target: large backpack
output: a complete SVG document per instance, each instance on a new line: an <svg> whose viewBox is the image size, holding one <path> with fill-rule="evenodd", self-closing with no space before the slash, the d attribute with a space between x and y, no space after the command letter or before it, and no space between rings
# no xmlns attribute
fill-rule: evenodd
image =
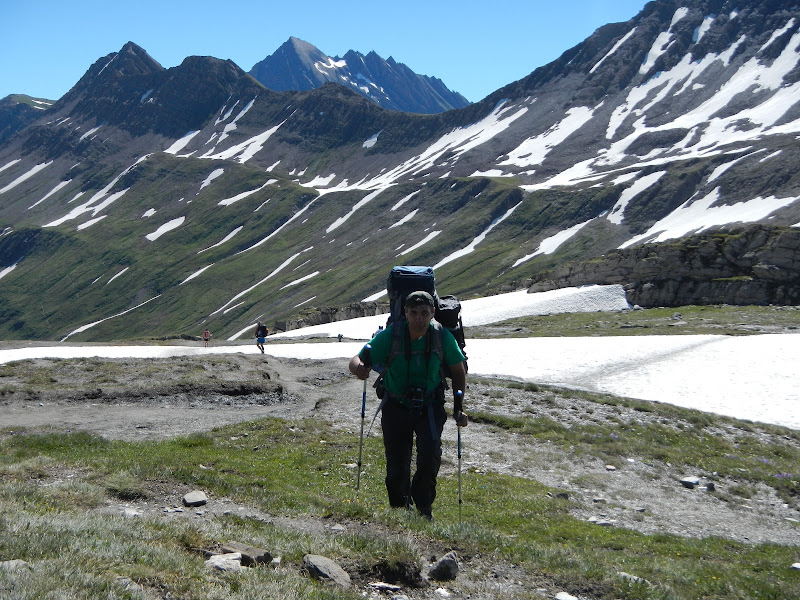
<svg viewBox="0 0 800 600"><path fill-rule="evenodd" d="M419 266L396 266L390 270L386 286L390 302L390 313L387 321L387 325L404 320L405 316L404 310L406 297L413 291L424 291L430 294L436 303L438 298L436 293L434 272L431 267Z"/></svg>
<svg viewBox="0 0 800 600"><path fill-rule="evenodd" d="M439 297L436 291L434 268L426 266L396 266L391 270L387 280L387 290L390 302L390 314L387 320L387 325L404 320L405 316L404 310L405 299L412 291L426 291L433 297L436 307L434 319L453 334L462 352L466 358L465 346L466 345L461 316L461 305L458 299L451 295ZM434 341L435 350L441 351L441 341ZM394 357L396 345L393 341L393 349L389 361ZM449 377L449 370L445 365L445 375ZM400 330L396 326L393 330Z"/></svg>
<svg viewBox="0 0 800 600"><path fill-rule="evenodd" d="M454 336L462 352L466 358L464 333L460 314L461 306L456 296L446 296L439 298L435 286L435 277L433 268L424 266L396 266L391 270L387 280L387 290L390 302L390 312L387 322L387 327L392 324L398 325L392 328L392 341L390 353L386 365L372 365L380 373L373 386L381 401L374 415L367 434L368 437L377 416L388 398L383 382L383 377L394 358L405 351L405 327L399 326L405 320L405 299L412 291L427 291L434 299L436 309L433 324L433 335L428 352L437 354L442 368L442 382L446 388L446 378L450 376L450 371L444 360L443 351L443 328L447 328ZM465 360L464 365L466 370L467 364Z"/></svg>

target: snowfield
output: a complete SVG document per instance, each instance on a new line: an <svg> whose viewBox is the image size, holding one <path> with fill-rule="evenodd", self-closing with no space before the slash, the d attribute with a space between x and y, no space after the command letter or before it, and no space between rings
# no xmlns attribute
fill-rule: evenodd
<svg viewBox="0 0 800 600"><path fill-rule="evenodd" d="M800 397L793 370L800 361L800 334L737 336L696 335L564 338L468 339L467 348L470 375L506 378L616 394L621 396L676 405L728 416L800 429ZM465 326L491 323L518 316L566 312L589 312L628 309L622 286L588 286L535 294L516 292L463 302ZM386 320L386 314L306 328L271 336L269 340L285 340L304 336L331 337L331 342L266 344L268 356L304 359L340 359L344 370L347 362ZM143 358L228 353L260 354L254 344L234 343L236 338L251 339L254 324L220 346L143 346L57 345L0 350L0 363L34 358L123 357ZM337 342L338 335L361 341Z"/></svg>

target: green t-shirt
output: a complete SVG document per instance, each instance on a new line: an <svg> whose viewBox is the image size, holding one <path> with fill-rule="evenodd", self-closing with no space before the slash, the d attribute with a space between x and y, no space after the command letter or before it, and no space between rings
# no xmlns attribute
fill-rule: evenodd
<svg viewBox="0 0 800 600"><path fill-rule="evenodd" d="M426 336L411 341L411 349L410 366L404 350L405 332L401 336L401 352L394 357L384 377L384 384L390 395L405 396L409 388L422 388L429 392L433 391L441 384L440 361L436 352L431 352L429 363L426 367L425 360ZM372 365L377 366L381 365L386 366L390 356L392 344L392 329L394 325L389 325L386 329L380 332L370 341ZM466 360L453 335L447 329L442 328L442 341L444 361L449 367ZM435 335L432 324L429 330L431 336ZM399 323L405 327L405 320Z"/></svg>

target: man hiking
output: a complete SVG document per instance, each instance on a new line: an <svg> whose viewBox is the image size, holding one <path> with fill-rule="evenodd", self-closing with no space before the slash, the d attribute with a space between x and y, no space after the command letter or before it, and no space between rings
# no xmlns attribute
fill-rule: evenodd
<svg viewBox="0 0 800 600"><path fill-rule="evenodd" d="M351 372L363 381L369 377L370 367L364 360L383 370L382 425L386 462L386 484L390 506L410 508L415 505L418 514L432 521L432 505L436 495L436 480L441 464L441 436L446 419L444 367L449 367L454 397L454 417L458 426L466 426L468 420L461 403L466 383L465 358L452 334L436 322L432 323L435 307L433 296L423 291L414 291L406 297L404 311L405 319L390 324L370 341L371 349L368 359L365 350L351 359L349 366ZM411 473L412 445L416 436L417 468L412 480Z"/></svg>
<svg viewBox="0 0 800 600"><path fill-rule="evenodd" d="M254 332L254 336L257 341L257 346L262 354L264 353L264 343L269 331L265 324L259 321L256 328Z"/></svg>

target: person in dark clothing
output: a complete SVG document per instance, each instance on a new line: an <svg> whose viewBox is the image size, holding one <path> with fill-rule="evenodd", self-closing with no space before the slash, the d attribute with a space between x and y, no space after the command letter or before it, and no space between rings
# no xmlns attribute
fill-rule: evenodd
<svg viewBox="0 0 800 600"><path fill-rule="evenodd" d="M264 347L265 339L269 331L265 324L259 321L256 328L254 332L254 336L257 341L257 346L263 355L264 352Z"/></svg>
<svg viewBox="0 0 800 600"><path fill-rule="evenodd" d="M441 436L446 419L444 366L449 368L454 397L454 417L459 427L468 425L468 417L463 411L462 399L466 383L465 358L452 334L437 323L432 323L435 307L433 297L423 290L408 294L405 303L405 320L393 323L377 333L371 341L370 361L383 373L382 424L386 463L386 487L391 507L415 507L421 516L432 520L432 505L436 495L436 480L441 464ZM370 369L363 351L351 359L349 366L351 373L363 380L368 378ZM416 472L411 477L411 463L413 444L416 437Z"/></svg>

